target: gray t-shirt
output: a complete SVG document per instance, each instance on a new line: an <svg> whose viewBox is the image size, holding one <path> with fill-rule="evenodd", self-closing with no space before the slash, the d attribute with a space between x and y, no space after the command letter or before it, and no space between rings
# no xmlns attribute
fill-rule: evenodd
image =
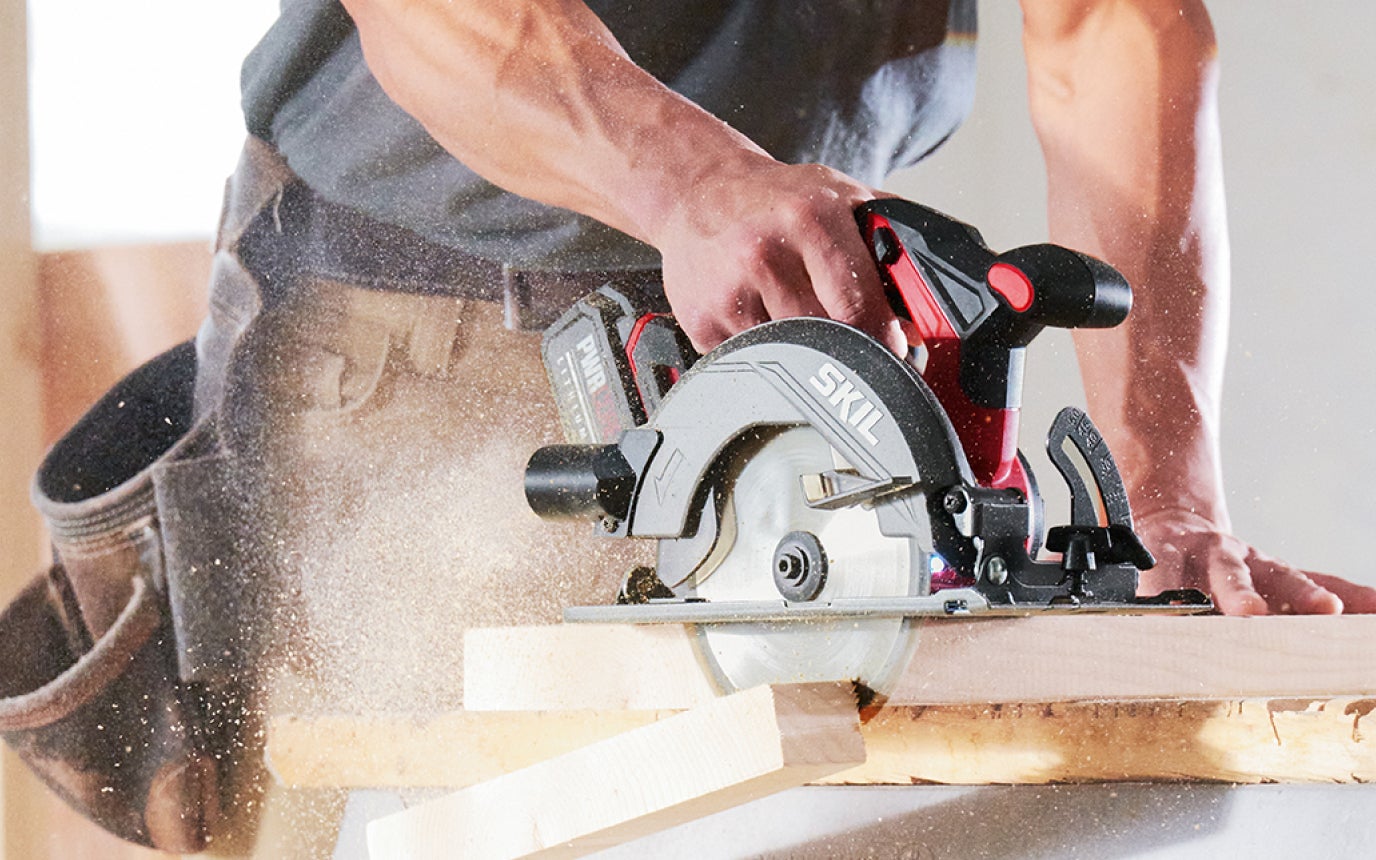
<svg viewBox="0 0 1376 860"><path fill-rule="evenodd" d="M669 86L741 131L782 161L824 163L874 185L894 170L915 163L953 133L973 99L975 0L660 0L640 3L587 0L634 60ZM354 23L336 0L283 0L281 16L242 68L243 103L248 131L276 145L293 169L321 197L480 257L523 267L571 271L650 268L659 265L655 250L591 219L514 195L489 183L445 152L422 127L384 94L364 63Z"/></svg>

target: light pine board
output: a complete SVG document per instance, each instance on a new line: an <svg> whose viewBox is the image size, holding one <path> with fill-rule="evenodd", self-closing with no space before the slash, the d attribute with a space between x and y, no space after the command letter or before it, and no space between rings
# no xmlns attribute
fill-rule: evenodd
<svg viewBox="0 0 1376 860"><path fill-rule="evenodd" d="M992 703L1151 700L1175 701L1376 696L1376 616L1234 618L1230 617L1062 616L927 622L920 631L917 653L888 696L890 705L978 705ZM651 626L566 624L541 627L470 629L465 640L465 707L470 710L596 710L686 708L716 695L692 645L692 628L668 625Z"/></svg>
<svg viewBox="0 0 1376 860"><path fill-rule="evenodd" d="M883 707L867 710L863 730L871 751L867 766L831 779L850 783L1024 783L1142 779L1192 779L1230 781L1368 781L1376 777L1372 643L1376 641L1376 617L1328 618L1164 618L1118 617L1049 618L927 624L915 661ZM717 699L684 627L564 626L471 630L465 644L468 710L447 714L279 717L270 726L267 756L280 782L306 786L466 786Z"/></svg>
<svg viewBox="0 0 1376 860"><path fill-rule="evenodd" d="M882 709L862 726L870 758L865 765L821 781L845 784L1037 784L1079 782L1202 781L1236 783L1364 783L1376 780L1376 699L1282 700L1208 702L1051 703L1034 705L901 706Z"/></svg>
<svg viewBox="0 0 1376 860"><path fill-rule="evenodd" d="M711 701L683 713L617 735L370 823L367 840L372 860L446 858L575 857L848 769L865 761L853 693L848 683L761 687Z"/></svg>

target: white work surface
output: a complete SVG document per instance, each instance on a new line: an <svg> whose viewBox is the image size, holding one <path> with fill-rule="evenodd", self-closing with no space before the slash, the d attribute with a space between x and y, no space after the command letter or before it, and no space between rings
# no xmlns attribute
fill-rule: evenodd
<svg viewBox="0 0 1376 860"><path fill-rule="evenodd" d="M1161 784L1099 784L1095 785L1021 786L804 787L784 792L590 856L603 860L734 860L738 858L868 858L900 860L1057 860L1061 858L1183 860L1342 858L1371 857L1376 850L1376 790L1366 786ZM391 791L354 792L334 860L367 860L362 831L368 819L401 810L401 796Z"/></svg>

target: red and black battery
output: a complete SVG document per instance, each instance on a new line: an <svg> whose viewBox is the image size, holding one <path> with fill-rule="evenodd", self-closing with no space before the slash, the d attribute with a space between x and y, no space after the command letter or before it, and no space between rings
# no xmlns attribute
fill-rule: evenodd
<svg viewBox="0 0 1376 860"><path fill-rule="evenodd" d="M644 424L671 388L699 357L684 333L674 321L663 296L611 282L577 302L543 335L542 352L566 439L575 444L615 443L624 431Z"/></svg>

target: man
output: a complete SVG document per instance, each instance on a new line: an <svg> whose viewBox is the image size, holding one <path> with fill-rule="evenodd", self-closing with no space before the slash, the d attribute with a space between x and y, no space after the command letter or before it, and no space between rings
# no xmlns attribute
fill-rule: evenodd
<svg viewBox="0 0 1376 860"><path fill-rule="evenodd" d="M1217 445L1228 287L1227 246L1215 99L1217 66L1211 26L1202 3L1178 0L1107 3L1088 0L1023 1L1032 113L1048 164L1052 240L1109 260L1134 284L1138 304L1127 325L1115 330L1075 333L1091 409L1121 462L1143 535L1162 563L1143 578L1144 591L1193 585L1209 592L1226 613L1376 611L1376 592L1272 560L1231 536ZM701 351L760 321L795 315L823 315L851 322L901 351L903 339L851 223L851 209L878 192L827 167L778 163L751 140L664 86L632 61L610 30L583 4L511 0L481 4L345 0L360 32L369 67L385 91L461 162L502 188L532 199L581 212L655 247L662 254L665 290L683 327ZM881 40L894 35L877 27L866 35Z"/></svg>

